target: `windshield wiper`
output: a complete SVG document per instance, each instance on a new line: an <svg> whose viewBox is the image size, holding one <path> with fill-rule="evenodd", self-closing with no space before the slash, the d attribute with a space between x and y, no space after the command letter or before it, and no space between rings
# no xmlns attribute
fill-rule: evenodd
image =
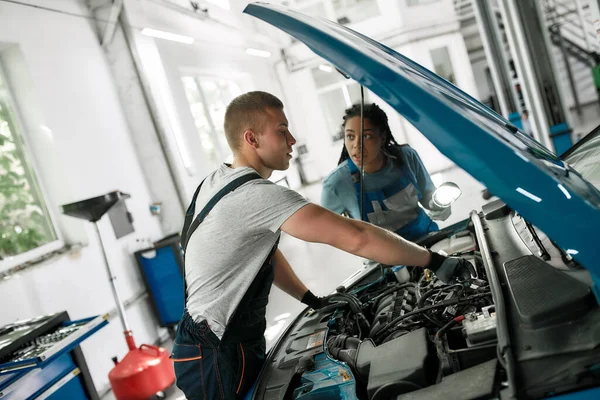
<svg viewBox="0 0 600 400"><path fill-rule="evenodd" d="M545 261L547 261L551 259L551 258L547 250L542 243L534 227L530 223L525 220L524 221L525 223L527 228L531 234L533 238L534 242L535 242L539 249L539 256Z"/></svg>

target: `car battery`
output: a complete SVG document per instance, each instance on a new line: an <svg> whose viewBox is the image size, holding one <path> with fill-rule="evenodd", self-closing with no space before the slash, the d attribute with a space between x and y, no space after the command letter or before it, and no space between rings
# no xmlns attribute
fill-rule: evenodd
<svg viewBox="0 0 600 400"><path fill-rule="evenodd" d="M466 315L463 321L463 335L467 341L467 345L471 347L496 340L497 336L496 326L496 314L494 311L494 306L482 307L482 312L476 313L471 313Z"/></svg>

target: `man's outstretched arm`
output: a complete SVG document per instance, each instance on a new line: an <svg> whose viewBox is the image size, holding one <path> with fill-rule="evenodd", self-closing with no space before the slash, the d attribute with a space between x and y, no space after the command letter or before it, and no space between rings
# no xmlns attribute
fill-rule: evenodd
<svg viewBox="0 0 600 400"><path fill-rule="evenodd" d="M282 226L281 230L293 236L302 240L327 244L349 253L388 265L428 266L431 257L428 250L404 239L396 234L368 223L343 217L315 204L310 204L296 211Z"/></svg>

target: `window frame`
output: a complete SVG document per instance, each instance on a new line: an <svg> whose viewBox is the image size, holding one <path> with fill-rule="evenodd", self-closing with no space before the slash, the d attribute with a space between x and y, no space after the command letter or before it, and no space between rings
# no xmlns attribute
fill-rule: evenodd
<svg viewBox="0 0 600 400"><path fill-rule="evenodd" d="M322 6L325 13L325 18L346 25L358 24L365 21L370 18L374 18L382 16L383 12L377 1L378 0L371 0L373 4L377 9L377 13L365 19L355 20L349 20L349 22L340 22L344 18L348 18L348 14L344 8L340 9L336 9L332 0L311 0L301 1L291 0L286 3L288 3L288 7L308 14L309 15L315 15L309 11L314 6ZM439 0L432 0L437 1Z"/></svg>
<svg viewBox="0 0 600 400"><path fill-rule="evenodd" d="M184 72L179 76L184 89L187 105L195 125L195 133L200 141L203 142L195 122L195 118L191 110L191 105L183 79L188 78L192 79L198 91L210 131L209 133L216 151L217 158L221 160L211 167L218 167L221 163L226 162L233 155L228 145L224 145L219 139L216 126L210 112L209 105L206 100L206 95L201 84L203 80L213 80L211 81L224 80L236 84L241 93L244 93L242 82L238 79L234 77L228 77L190 70ZM233 98L225 102L228 104ZM210 158L207 153L206 154L207 158ZM207 151L203 148L205 152Z"/></svg>
<svg viewBox="0 0 600 400"><path fill-rule="evenodd" d="M10 108L9 112L9 116L12 120L11 122L15 128L16 132L11 132L22 147L23 152L26 164L24 168L26 174L33 174L33 190L37 192L39 198L43 203L42 208L46 215L48 222L53 228L55 235L55 240L49 242L20 254L0 260L0 273L4 272L19 265L29 262L60 249L66 245L55 214L53 210L53 205L41 180L39 173L40 169L31 151L29 140L24 132L26 132L25 126L16 100L5 72L3 64L0 59L0 78L4 83L6 94L6 100Z"/></svg>
<svg viewBox="0 0 600 400"><path fill-rule="evenodd" d="M342 90L344 99L346 102L345 110L353 105L350 95L349 86L356 85L360 88L361 85L353 79L344 79L337 82L320 87L318 87L313 73L311 72L315 69L319 68L319 64L310 68L311 76L316 89L315 92L319 101L322 112L325 108L322 103L321 95L330 92L340 89ZM344 136L337 138L333 135L329 134L332 143L337 143L344 140ZM368 102L369 91L365 87L365 103ZM340 73L334 70L332 73ZM324 117L327 121L327 118L324 114Z"/></svg>
<svg viewBox="0 0 600 400"><path fill-rule="evenodd" d="M457 81L456 70L452 60L451 46L448 43L443 45L429 48L428 51L431 62L432 68L432 72L454 85L458 85ZM434 52L438 51L442 51L445 50L445 55L447 56L447 60L449 64L450 69L453 80L448 79L440 74L436 69L436 65L434 57Z"/></svg>
<svg viewBox="0 0 600 400"><path fill-rule="evenodd" d="M435 3L441 0L407 0L406 2L406 6L409 7L416 7L423 6Z"/></svg>

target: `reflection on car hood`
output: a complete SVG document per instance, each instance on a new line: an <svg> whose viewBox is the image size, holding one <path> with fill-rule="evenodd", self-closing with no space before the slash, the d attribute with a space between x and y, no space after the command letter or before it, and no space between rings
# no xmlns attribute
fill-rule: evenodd
<svg viewBox="0 0 600 400"><path fill-rule="evenodd" d="M518 131L514 126L470 96L423 67L389 48L348 28L326 20L315 18L278 6L263 4L251 4L244 11L281 29L304 43L318 55L329 61L341 71L369 89L394 108L423 134L445 155L481 182L494 194L546 233L578 261L596 275L600 276L598 232L600 228L600 193L577 173L538 143Z"/></svg>

